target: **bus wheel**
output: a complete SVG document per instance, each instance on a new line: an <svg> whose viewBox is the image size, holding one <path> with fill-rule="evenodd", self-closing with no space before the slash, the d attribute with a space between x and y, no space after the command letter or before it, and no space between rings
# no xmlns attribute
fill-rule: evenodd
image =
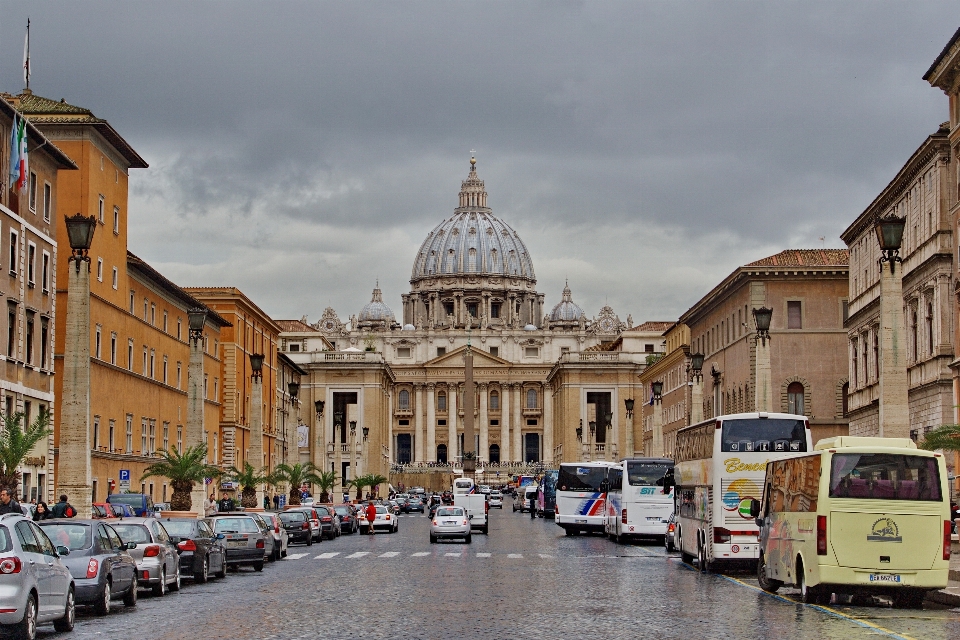
<svg viewBox="0 0 960 640"><path fill-rule="evenodd" d="M772 579L767 576L764 556L761 552L757 565L757 573L759 586L765 591L771 593L776 593L782 585L782 582L777 580Z"/></svg>
<svg viewBox="0 0 960 640"><path fill-rule="evenodd" d="M565 535L568 537L572 537L574 534L573 530L569 528L565 528Z"/></svg>
<svg viewBox="0 0 960 640"><path fill-rule="evenodd" d="M699 569L700 573L706 574L711 572L710 564L707 559L707 553L704 544L700 543L698 546L698 561Z"/></svg>
<svg viewBox="0 0 960 640"><path fill-rule="evenodd" d="M806 604L821 604L825 600L822 587L818 586L812 586L808 585L802 562L797 562L796 570L801 601Z"/></svg>

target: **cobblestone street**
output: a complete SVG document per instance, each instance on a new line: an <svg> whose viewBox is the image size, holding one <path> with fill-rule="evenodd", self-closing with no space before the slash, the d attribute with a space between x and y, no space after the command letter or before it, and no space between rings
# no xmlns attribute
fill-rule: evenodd
<svg viewBox="0 0 960 640"><path fill-rule="evenodd" d="M402 516L398 534L352 535L308 547L291 546L289 557L256 573L249 569L228 574L227 579L196 586L185 580L183 590L158 599L143 594L137 607L127 610L117 602L114 612L102 619L82 611L74 634L56 634L48 627L41 627L42 638L129 638L135 628L137 640L168 639L314 638L348 635L352 637L429 639L440 638L850 638L873 637L949 639L960 636L960 610L926 607L923 611L895 610L888 607L808 606L795 602L796 592L785 588L778 597L764 594L750 575L701 575L657 544L619 546L601 537L567 537L551 522L512 512L507 501L507 509L492 511L490 536L474 535L472 544L428 541L428 520L420 515Z"/></svg>

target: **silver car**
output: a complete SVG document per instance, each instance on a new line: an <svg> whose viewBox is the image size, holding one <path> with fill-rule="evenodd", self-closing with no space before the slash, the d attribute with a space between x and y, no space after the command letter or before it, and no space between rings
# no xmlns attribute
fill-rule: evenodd
<svg viewBox="0 0 960 640"><path fill-rule="evenodd" d="M256 513L256 515L264 520L268 528L272 530L272 536L274 544L270 560L275 561L287 556L288 548L288 533L280 521L277 513L271 512Z"/></svg>
<svg viewBox="0 0 960 640"><path fill-rule="evenodd" d="M160 522L155 518L127 518L111 525L125 543L134 542L137 546L129 551L137 563L139 587L150 587L155 596L163 596L169 591L179 591L181 583L179 556L177 548Z"/></svg>
<svg viewBox="0 0 960 640"><path fill-rule="evenodd" d="M250 514L237 513L219 515L209 518L215 533L225 535L227 562L230 567L251 566L258 572L262 571L265 559L267 538L272 542L272 535L264 531L263 519L256 519Z"/></svg>
<svg viewBox="0 0 960 640"><path fill-rule="evenodd" d="M463 538L466 543L472 543L470 520L472 516L468 516L464 508L457 506L439 506L431 522L430 531L430 543L436 543L439 538Z"/></svg>
<svg viewBox="0 0 960 640"><path fill-rule="evenodd" d="M65 632L73 630L75 617L75 585L69 570L59 557L70 553L66 547L55 547L47 535L34 523L17 512L0 516L0 630L16 637L34 640L38 623L53 622L57 631Z"/></svg>

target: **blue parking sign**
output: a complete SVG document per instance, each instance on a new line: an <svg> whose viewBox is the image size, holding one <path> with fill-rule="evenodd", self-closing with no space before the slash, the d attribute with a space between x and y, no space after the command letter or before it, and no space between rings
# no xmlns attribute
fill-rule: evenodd
<svg viewBox="0 0 960 640"><path fill-rule="evenodd" d="M126 469L119 469L119 480L122 482L129 482L130 478L130 470Z"/></svg>

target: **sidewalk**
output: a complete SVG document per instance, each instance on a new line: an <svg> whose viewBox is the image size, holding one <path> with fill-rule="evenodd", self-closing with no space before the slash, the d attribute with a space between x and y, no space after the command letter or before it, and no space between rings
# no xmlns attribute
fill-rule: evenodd
<svg viewBox="0 0 960 640"><path fill-rule="evenodd" d="M958 542L958 536L954 534L951 549L951 558L948 585L946 589L928 593L926 597L927 600L954 607L960 607L960 542Z"/></svg>

